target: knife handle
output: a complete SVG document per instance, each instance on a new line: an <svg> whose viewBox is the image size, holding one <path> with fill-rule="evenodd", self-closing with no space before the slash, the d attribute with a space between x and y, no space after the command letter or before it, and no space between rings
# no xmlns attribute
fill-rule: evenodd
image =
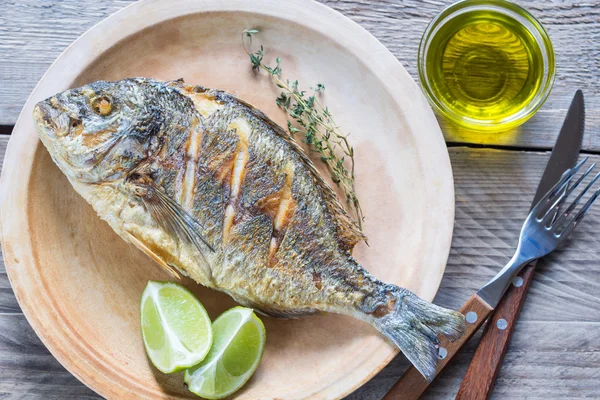
<svg viewBox="0 0 600 400"><path fill-rule="evenodd" d="M458 351L472 336L481 326L492 312L493 308L474 293L459 311L466 316L467 320L464 334L454 342L450 342L444 338L440 338L440 359L437 366L436 375L445 367ZM425 378L420 374L416 368L410 367L399 380L385 396L382 400L416 400L423 394L429 385Z"/></svg>
<svg viewBox="0 0 600 400"><path fill-rule="evenodd" d="M523 269L520 275L522 282L518 287L512 285L499 303L492 318L483 335L458 392L456 399L465 400L478 399L488 399L492 391L495 380L499 371L513 331L520 312L524 302L527 291L533 279L533 274L536 263L531 263Z"/></svg>

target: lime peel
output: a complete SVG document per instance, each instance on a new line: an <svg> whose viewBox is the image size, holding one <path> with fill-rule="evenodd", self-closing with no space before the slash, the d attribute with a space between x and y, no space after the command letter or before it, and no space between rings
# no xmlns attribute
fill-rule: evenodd
<svg viewBox="0 0 600 400"><path fill-rule="evenodd" d="M190 291L178 284L167 282L149 281L142 296L141 307L141 316L142 334L145 348L150 360L156 368L165 373L173 373L194 366L203 360L210 350L213 338L210 318L202 305Z"/></svg>
<svg viewBox="0 0 600 400"><path fill-rule="evenodd" d="M235 307L225 312L213 322L213 331L214 337L213 346L203 362L185 372L185 382L191 392L207 399L220 399L228 396L240 389L251 377L258 366L262 357L266 336L265 328L262 322L254 313L252 309L241 307Z"/></svg>

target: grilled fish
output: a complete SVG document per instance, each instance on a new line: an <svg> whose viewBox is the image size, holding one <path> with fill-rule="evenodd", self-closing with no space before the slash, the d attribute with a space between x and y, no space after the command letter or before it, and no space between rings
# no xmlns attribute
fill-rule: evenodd
<svg viewBox="0 0 600 400"><path fill-rule="evenodd" d="M208 287L227 293L239 303L274 317L297 317L321 311L345 314L369 323L392 341L427 379L433 379L437 363L438 333L454 340L464 331L464 316L424 301L406 289L379 281L353 259L350 249L365 238L301 149L286 132L251 105L225 92L187 84L181 80L166 82L143 78L134 78L113 82L100 81L58 94L37 104L33 113L39 136L55 162L76 190L114 230L121 237L147 254L169 272L183 274Z"/></svg>

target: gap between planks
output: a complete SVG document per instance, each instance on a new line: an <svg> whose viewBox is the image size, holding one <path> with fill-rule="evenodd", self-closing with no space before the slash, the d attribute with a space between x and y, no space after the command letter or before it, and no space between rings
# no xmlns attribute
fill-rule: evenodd
<svg viewBox="0 0 600 400"><path fill-rule="evenodd" d="M511 134L493 135L474 134L461 129L454 131L444 126L446 138L456 142L508 144L527 147L552 147L575 89L584 90L588 114L586 124L588 132L598 131L600 124L600 86L596 77L600 75L600 47L596 45L600 39L600 2L592 1L566 2L562 0L515 0L538 18L548 31L555 49L557 74L552 93L540 111L526 124ZM87 29L114 12L133 2L133 0L81 0L47 1L41 6L38 0L7 1L3 9L3 44L0 49L0 86L6 89L0 95L0 123L7 124L14 123L27 96L52 62L67 46ZM426 26L437 13L455 0L432 0L423 2L419 0L387 1L343 0L319 0L360 24L382 42L406 68L413 78L417 80L416 58L419 41ZM600 135L587 135L584 139L583 149L600 150Z"/></svg>
<svg viewBox="0 0 600 400"><path fill-rule="evenodd" d="M543 153L548 153L552 151L552 147L531 147L521 146L501 145L503 144L495 145L483 144L463 142L459 142L447 141L446 144L448 148L464 148L497 150L512 151L526 152ZM581 155L600 155L600 150L588 150L582 149L580 152Z"/></svg>
<svg viewBox="0 0 600 400"><path fill-rule="evenodd" d="M538 152L542 153L551 151L553 147L537 147L517 146L497 144L484 144L456 141L446 141L447 148L461 148L488 149L512 151ZM14 125L0 125L0 136L5 135L11 135ZM596 150L587 150L583 149L580 154L596 155L600 155L600 149Z"/></svg>
<svg viewBox="0 0 600 400"><path fill-rule="evenodd" d="M576 231L570 244L541 262L538 269L492 398L520 398L524 395L560 399L570 392L593 397L600 389L596 378L600 378L600 349L595 338L600 319L600 267L600 255L596 250L599 244L594 226L600 223L600 209L597 205ZM548 158L549 152L526 152L460 147L449 148L454 174L456 197L455 231L448 265L435 302L446 307L457 308L479 287L493 276L509 259L513 251L518 233ZM46 396L90 393L54 361L30 328L23 315L8 312L0 315L0 333L0 350L5 358L17 360L6 368L23 372L0 376L0 393L4 389L11 393L32 393L42 379L49 385L36 393L38 399ZM447 399L455 394L475 348L474 341L458 356L455 366L445 370L426 395L426 399ZM350 396L347 400L378 400L408 366L406 359L400 355L370 382ZM32 357L40 357L49 364L42 371L29 361L19 346L28 347ZM3 157L8 136L0 136L0 162ZM61 383L67 381L70 389L60 389ZM0 262L0 273L4 270Z"/></svg>

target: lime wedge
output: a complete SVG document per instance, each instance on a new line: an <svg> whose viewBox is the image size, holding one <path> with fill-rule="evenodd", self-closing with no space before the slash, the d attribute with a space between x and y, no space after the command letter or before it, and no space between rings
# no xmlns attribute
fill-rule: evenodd
<svg viewBox="0 0 600 400"><path fill-rule="evenodd" d="M228 396L240 389L250 378L256 369L262 357L266 338L266 334L264 326L260 319L255 315L252 309L241 307L236 307L227 311L215 320L213 324L213 331L214 339L212 348L206 358L198 365L186 371L185 376L185 382L192 393L207 399L220 399Z"/></svg>
<svg viewBox="0 0 600 400"><path fill-rule="evenodd" d="M173 373L194 366L203 360L211 348L213 337L210 318L202 305L192 293L182 286L174 283L166 282L149 281L142 295L141 308L141 323L143 339L146 351L151 361L157 369L165 373Z"/></svg>

